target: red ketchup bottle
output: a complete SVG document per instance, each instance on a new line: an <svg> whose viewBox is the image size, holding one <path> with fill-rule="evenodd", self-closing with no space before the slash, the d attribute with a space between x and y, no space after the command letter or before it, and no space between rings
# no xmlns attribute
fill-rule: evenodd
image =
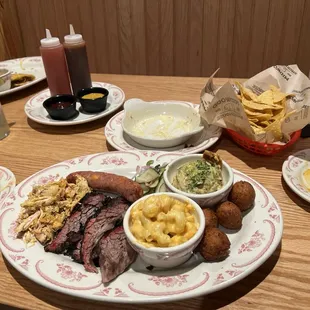
<svg viewBox="0 0 310 310"><path fill-rule="evenodd" d="M46 28L46 37L40 41L41 45L40 50L46 74L49 89L52 97L58 94L72 94L69 77L67 65L63 46L57 37L52 37L50 31Z"/></svg>

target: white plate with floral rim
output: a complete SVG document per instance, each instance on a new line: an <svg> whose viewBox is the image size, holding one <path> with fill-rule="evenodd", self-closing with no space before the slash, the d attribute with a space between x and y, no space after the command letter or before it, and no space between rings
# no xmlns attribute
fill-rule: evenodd
<svg viewBox="0 0 310 310"><path fill-rule="evenodd" d="M143 150L147 150L156 149L156 147L151 148L139 144L133 140L123 131L122 124L125 112L121 111L110 119L105 127L105 135L108 142L113 147L117 150L122 151ZM203 131L195 135L191 138L184 144L178 146L167 148L157 149L163 151L167 151L180 152L184 154L190 154L197 153L204 150L209 148L218 141L222 133L222 128L213 125L209 125L205 123L205 127ZM199 106L189 102L177 101L169 100L171 101L153 101L157 103L164 102L176 102L194 107L194 108L198 108Z"/></svg>
<svg viewBox="0 0 310 310"><path fill-rule="evenodd" d="M5 199L12 193L14 189L16 184L16 180L14 174L8 169L4 167L0 166L0 208L3 202L4 204Z"/></svg>
<svg viewBox="0 0 310 310"><path fill-rule="evenodd" d="M45 79L46 76L41 56L36 56L34 57L28 57L8 60L0 62L0 68L4 68L9 70L13 73L26 74L31 74L35 76L34 80L23 85L1 92L0 93L0 97L9 94L13 93L26 88L39 82Z"/></svg>
<svg viewBox="0 0 310 310"><path fill-rule="evenodd" d="M183 155L182 153L147 151L131 151L127 152L114 152L94 154L68 160L42 170L31 176L19 184L0 209L0 246L3 254L10 263L21 273L37 283L55 291L79 297L106 302L129 303L147 303L171 301L195 297L217 291L238 282L256 269L270 257L277 247L281 239L283 227L282 214L279 206L273 196L261 185L252 179L238 171L234 169L235 181L246 180L252 184L256 193L255 207L244 216L242 229L236 233L227 233L231 243L231 254L225 261L210 263L204 262L200 255L195 254L191 259L181 266L168 270L148 270L139 257L127 270L108 285L102 285L100 274L87 273L81 265L74 262L68 257L51 253L46 253L41 245L37 244L33 247L26 249L22 240L15 238L14 230L20 209L20 203L25 200L33 185L43 183L63 177L76 170L93 170L110 172L126 176L130 178L134 176L137 166L141 166L151 159L156 163L163 164Z"/></svg>
<svg viewBox="0 0 310 310"><path fill-rule="evenodd" d="M288 157L288 159L283 163L282 170L282 174L285 181L292 191L296 193L300 197L309 202L310 202L310 188L308 189L303 179L303 173L308 169L310 169L310 149L305 149L294 154Z"/></svg>
<svg viewBox="0 0 310 310"><path fill-rule="evenodd" d="M47 112L43 106L43 102L50 97L50 92L48 88L40 92L28 100L26 104L24 109L27 116L32 120L38 123L55 126L67 126L81 124L90 122L104 117L114 112L122 106L125 99L125 95L122 89L115 85L107 83L97 82L92 82L93 86L98 87L102 87L108 89L109 93L107 101L107 106L105 110L101 112L95 113L88 113L82 110L80 103L78 101L76 107L79 112L77 116L69 120L61 121L52 119Z"/></svg>

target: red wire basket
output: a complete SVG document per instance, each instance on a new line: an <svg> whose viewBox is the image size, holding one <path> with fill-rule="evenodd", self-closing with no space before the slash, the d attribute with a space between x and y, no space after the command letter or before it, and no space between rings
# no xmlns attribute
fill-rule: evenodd
<svg viewBox="0 0 310 310"><path fill-rule="evenodd" d="M301 130L295 132L291 134L291 138L289 142L283 145L262 143L254 141L232 130L228 129L226 129L226 130L228 134L236 144L240 145L240 146L249 151L257 154L270 156L278 153L295 143L299 138L301 134Z"/></svg>

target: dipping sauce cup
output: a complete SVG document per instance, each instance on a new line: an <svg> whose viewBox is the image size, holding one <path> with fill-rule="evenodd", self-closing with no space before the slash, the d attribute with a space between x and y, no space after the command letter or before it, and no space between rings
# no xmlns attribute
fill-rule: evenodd
<svg viewBox="0 0 310 310"><path fill-rule="evenodd" d="M109 92L107 89L99 87L89 87L91 88L86 88L79 91L77 95L78 99L82 106L83 110L89 113L97 113L105 110L106 109L108 94L109 96Z"/></svg>
<svg viewBox="0 0 310 310"><path fill-rule="evenodd" d="M57 95L52 97L51 97L44 101L43 104L44 108L45 108L52 119L59 120L67 120L74 117L78 115L79 112L76 109L76 102L77 100L75 96L71 95Z"/></svg>

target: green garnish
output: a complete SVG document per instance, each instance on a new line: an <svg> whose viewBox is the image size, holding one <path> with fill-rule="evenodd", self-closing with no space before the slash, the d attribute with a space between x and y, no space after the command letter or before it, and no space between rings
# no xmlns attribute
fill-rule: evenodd
<svg viewBox="0 0 310 310"><path fill-rule="evenodd" d="M194 161L186 163L179 167L176 175L173 181L173 185L180 190L190 193L199 194L203 194L215 191L219 189L223 186L222 176L221 163L214 160L199 159Z"/></svg>

